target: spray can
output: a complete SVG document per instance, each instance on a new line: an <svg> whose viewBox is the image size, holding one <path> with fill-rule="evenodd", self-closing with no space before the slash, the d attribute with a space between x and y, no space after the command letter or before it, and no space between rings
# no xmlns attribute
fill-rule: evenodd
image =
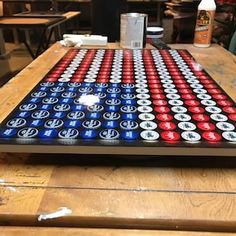
<svg viewBox="0 0 236 236"><path fill-rule="evenodd" d="M213 0L202 0L199 5L198 8L197 18L196 22L194 40L194 46L201 47L208 47L211 45L211 41L213 28L214 18L216 7L215 1Z"/></svg>

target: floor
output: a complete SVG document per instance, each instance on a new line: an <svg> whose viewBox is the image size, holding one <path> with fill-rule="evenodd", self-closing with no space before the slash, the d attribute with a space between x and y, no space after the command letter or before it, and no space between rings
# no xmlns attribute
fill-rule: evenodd
<svg viewBox="0 0 236 236"><path fill-rule="evenodd" d="M16 45L12 43L6 43L6 48L7 54L4 58L0 58L0 87L4 85L7 81L13 77L25 67L32 62L32 59L30 55L26 49L23 44Z"/></svg>

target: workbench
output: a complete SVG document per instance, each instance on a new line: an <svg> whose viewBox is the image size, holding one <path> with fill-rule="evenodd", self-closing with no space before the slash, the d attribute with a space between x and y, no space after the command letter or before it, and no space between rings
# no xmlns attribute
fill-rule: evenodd
<svg viewBox="0 0 236 236"><path fill-rule="evenodd" d="M16 153L0 153L0 225L9 227L3 227L5 235L11 235L15 232L25 234L24 232L35 232L37 226L42 226L38 232L43 232L49 235L62 233L66 235L82 232L89 235L108 235L112 233L116 235L170 235L170 229L172 235L224 235L224 233L213 234L212 231L231 232L236 232L236 163L234 157L201 157L195 158L170 156L162 157L102 155L83 155ZM56 43L23 70L0 89L0 122L4 119L25 96L45 75L69 49ZM235 89L236 85L235 72L236 57L218 45L212 45L209 49L197 48L191 45L177 44L170 47L187 49L215 80L235 101L236 97ZM107 48L118 48L118 44L109 44ZM47 228L52 227L77 227L77 229L63 228ZM18 226L32 227L27 229ZM105 228L97 230L93 228Z"/></svg>
<svg viewBox="0 0 236 236"><path fill-rule="evenodd" d="M81 13L76 11L71 11L62 14L61 17L52 16L50 17L44 17L29 16L23 14L19 14L15 16L5 17L1 17L0 20L0 41L1 45L0 50L0 55L4 55L6 52L6 50L4 46L4 41L1 29L11 28L9 29L14 29L18 30L18 31L27 29L28 30L34 30L36 33L35 29L40 30L40 34L38 35L39 41L38 39L38 44L35 53L31 46L27 41L25 37L23 41L23 42L28 50L33 59L34 59L43 51L48 48L51 38L52 35L57 26L59 26L65 22L79 15ZM61 35L60 38L62 37Z"/></svg>

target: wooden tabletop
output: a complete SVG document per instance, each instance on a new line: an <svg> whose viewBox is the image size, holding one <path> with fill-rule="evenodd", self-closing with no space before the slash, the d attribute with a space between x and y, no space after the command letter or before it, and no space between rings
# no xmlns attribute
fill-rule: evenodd
<svg viewBox="0 0 236 236"><path fill-rule="evenodd" d="M17 14L16 16L12 17L0 17L0 27L3 28L7 28L11 27L18 28L41 27L43 27L54 26L72 18L79 15L81 13L77 11L70 11L61 15L61 17L43 17L43 14L42 17L31 16L31 17L24 14Z"/></svg>
<svg viewBox="0 0 236 236"><path fill-rule="evenodd" d="M62 21L60 20L64 18L48 18L24 17L3 17L5 18L0 18L0 27L21 27L25 28L29 27L44 26L48 26L57 22Z"/></svg>
<svg viewBox="0 0 236 236"><path fill-rule="evenodd" d="M108 155L104 156L94 155L78 155L6 153L0 153L0 225L49 226L63 226L116 228L172 230L229 231L236 231L236 163L235 158L200 158L193 160L189 157L162 157L158 158ZM62 56L66 53L68 49L55 44L0 89L0 123L18 103L42 78ZM171 47L188 49L196 59L235 101L236 99L235 89L236 83L235 71L236 57L217 45L204 49L196 48L191 45L184 45L178 44ZM110 44L109 48L119 47L118 45Z"/></svg>
<svg viewBox="0 0 236 236"><path fill-rule="evenodd" d="M47 227L1 227L1 236L26 236L30 235L30 236L34 235L41 236L59 236L57 235L64 236L171 236L227 236L235 236L235 234L233 233L213 232L215 233L210 232L206 232L180 231L174 231L152 230L141 230L119 229L110 229L88 228L79 228Z"/></svg>

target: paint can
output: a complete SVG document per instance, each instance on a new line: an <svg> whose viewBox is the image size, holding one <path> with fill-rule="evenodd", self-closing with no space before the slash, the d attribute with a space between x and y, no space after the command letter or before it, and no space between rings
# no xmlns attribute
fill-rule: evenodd
<svg viewBox="0 0 236 236"><path fill-rule="evenodd" d="M126 14L121 14L120 27L120 45L122 48L133 49L140 49L145 47L146 43L146 31L148 18L147 14L137 13L124 13Z"/></svg>

